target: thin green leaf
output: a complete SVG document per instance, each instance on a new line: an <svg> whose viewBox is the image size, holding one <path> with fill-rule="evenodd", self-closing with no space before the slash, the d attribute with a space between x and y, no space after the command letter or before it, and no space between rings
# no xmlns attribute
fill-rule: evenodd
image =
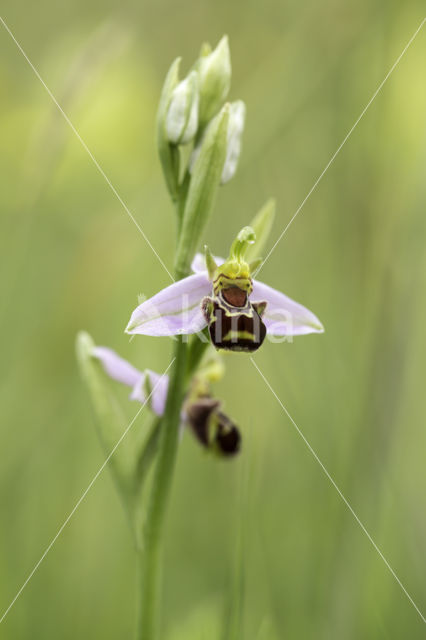
<svg viewBox="0 0 426 640"><path fill-rule="evenodd" d="M189 187L184 210L181 231L178 244L175 267L178 278L187 275L192 258L200 241L204 229L214 204L220 182L222 171L226 156L227 138L227 129L229 114L229 105L225 105L221 111L211 123L208 128L201 144L201 148L192 170L192 175Z"/></svg>

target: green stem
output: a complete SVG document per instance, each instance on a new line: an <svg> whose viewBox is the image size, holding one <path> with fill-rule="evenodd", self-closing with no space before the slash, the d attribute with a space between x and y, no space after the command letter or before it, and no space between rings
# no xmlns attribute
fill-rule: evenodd
<svg viewBox="0 0 426 640"><path fill-rule="evenodd" d="M186 373L186 382L189 383L193 375L196 371L206 350L209 345L208 336L206 329L204 333L206 341L201 340L197 335L193 336L188 346L187 360Z"/></svg>
<svg viewBox="0 0 426 640"><path fill-rule="evenodd" d="M150 468L150 466L156 455L158 447L159 436L161 431L161 418L156 418L152 427L151 431L144 447L137 461L135 472L135 483L138 488L143 485Z"/></svg>
<svg viewBox="0 0 426 640"><path fill-rule="evenodd" d="M180 416L184 391L187 345L179 338L176 345L174 354L175 358L170 379L166 408L161 428L158 455L153 480L153 484L143 534L143 547L138 555L139 564L140 610L138 640L155 640L158 633L158 625L161 553L164 522L176 459L179 431Z"/></svg>
<svg viewBox="0 0 426 640"><path fill-rule="evenodd" d="M177 230L177 239L179 239L181 231L184 211L187 196L190 183L190 174L188 170L187 170L181 185L180 184L179 196L176 204L177 222L178 225Z"/></svg>

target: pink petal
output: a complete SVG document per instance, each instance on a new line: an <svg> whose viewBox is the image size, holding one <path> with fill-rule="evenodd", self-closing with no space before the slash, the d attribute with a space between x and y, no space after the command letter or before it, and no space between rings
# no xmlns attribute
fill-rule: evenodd
<svg viewBox="0 0 426 640"><path fill-rule="evenodd" d="M284 294L263 283L256 281L253 282L253 291L250 297L251 302L257 302L266 301L267 305L264 314L262 318L267 328L268 333L272 335L279 336L303 335L310 333L323 333L324 327L315 315L305 307L291 299Z"/></svg>
<svg viewBox="0 0 426 640"><path fill-rule="evenodd" d="M92 354L100 361L105 371L111 378L128 386L133 387L140 381L143 376L143 374L111 349L103 346L95 346L93 350Z"/></svg>
<svg viewBox="0 0 426 640"><path fill-rule="evenodd" d="M146 400L147 394L146 392L147 388L145 376L148 376L149 382L149 392L152 392L150 399L150 405L152 410L156 415L161 416L164 414L167 397L169 379L167 375L162 376L149 369L144 372L144 378L139 385L135 386L130 396L131 399L137 400L143 404Z"/></svg>
<svg viewBox="0 0 426 640"><path fill-rule="evenodd" d="M155 336L166 336L198 333L207 325L200 306L201 300L207 295L211 293L212 286L205 272L192 275L167 287L137 307L133 313L125 332L131 334L139 334Z"/></svg>
<svg viewBox="0 0 426 640"><path fill-rule="evenodd" d="M135 400L143 404L147 398L147 386L151 393L149 404L153 412L159 416L163 416L165 408L169 379L167 375L162 376L151 370L141 372L134 367L115 352L107 347L98 346L93 349L92 355L100 361L105 371L111 378L132 388L130 399ZM149 385L146 385L146 379L147 375L149 380Z"/></svg>

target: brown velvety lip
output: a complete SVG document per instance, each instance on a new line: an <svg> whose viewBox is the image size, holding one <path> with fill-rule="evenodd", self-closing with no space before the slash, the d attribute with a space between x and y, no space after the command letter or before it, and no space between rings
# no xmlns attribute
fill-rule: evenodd
<svg viewBox="0 0 426 640"><path fill-rule="evenodd" d="M227 303L235 307L244 307L247 300L247 296L246 292L241 289L237 287L230 287L222 290L223 297Z"/></svg>

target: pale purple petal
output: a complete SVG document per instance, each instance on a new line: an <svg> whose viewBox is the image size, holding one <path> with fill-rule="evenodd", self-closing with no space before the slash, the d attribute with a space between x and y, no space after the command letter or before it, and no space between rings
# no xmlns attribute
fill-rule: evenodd
<svg viewBox="0 0 426 640"><path fill-rule="evenodd" d="M261 282L253 281L253 291L250 297L251 302L257 302L266 301L267 305L262 319L266 325L268 333L272 335L279 336L304 335L310 333L322 333L324 330L323 326L317 317L305 307L291 299L284 294Z"/></svg>
<svg viewBox="0 0 426 640"><path fill-rule="evenodd" d="M105 371L111 378L128 386L133 387L140 381L143 374L111 349L103 346L97 346L93 348L92 353L101 363Z"/></svg>
<svg viewBox="0 0 426 640"><path fill-rule="evenodd" d="M212 286L205 272L192 275L171 285L138 306L132 314L131 319L125 331L130 334L139 334L155 336L165 336L191 334L201 331L207 325L200 305L202 298L211 293Z"/></svg>
<svg viewBox="0 0 426 640"><path fill-rule="evenodd" d="M149 384L150 390L153 390L150 401L152 409L158 416L162 416L164 414L167 397L169 378L166 374L162 376L150 370L146 370L146 373L149 378Z"/></svg>
<svg viewBox="0 0 426 640"><path fill-rule="evenodd" d="M144 378L140 384L134 387L130 397L131 399L136 400L142 403L146 402L147 394L152 393L150 399L150 405L153 412L160 417L164 415L167 398L169 382L169 376L165 375L161 375L149 369L144 372ZM186 418L185 413L182 409L181 416L181 422L180 429L181 433ZM149 380L145 380L147 376Z"/></svg>
<svg viewBox="0 0 426 640"><path fill-rule="evenodd" d="M164 413L169 380L167 375L162 376L151 370L141 372L134 367L115 352L107 347L98 346L93 349L92 353L101 363L105 371L111 378L132 388L130 399L135 400L141 403L145 402L151 392L149 404L154 413L161 417Z"/></svg>
<svg viewBox="0 0 426 640"><path fill-rule="evenodd" d="M194 258L191 265L191 270L195 273L201 273L207 271L205 259L205 255L201 253L197 253ZM215 261L217 265L221 265L226 261L222 258L217 256L213 256Z"/></svg>

